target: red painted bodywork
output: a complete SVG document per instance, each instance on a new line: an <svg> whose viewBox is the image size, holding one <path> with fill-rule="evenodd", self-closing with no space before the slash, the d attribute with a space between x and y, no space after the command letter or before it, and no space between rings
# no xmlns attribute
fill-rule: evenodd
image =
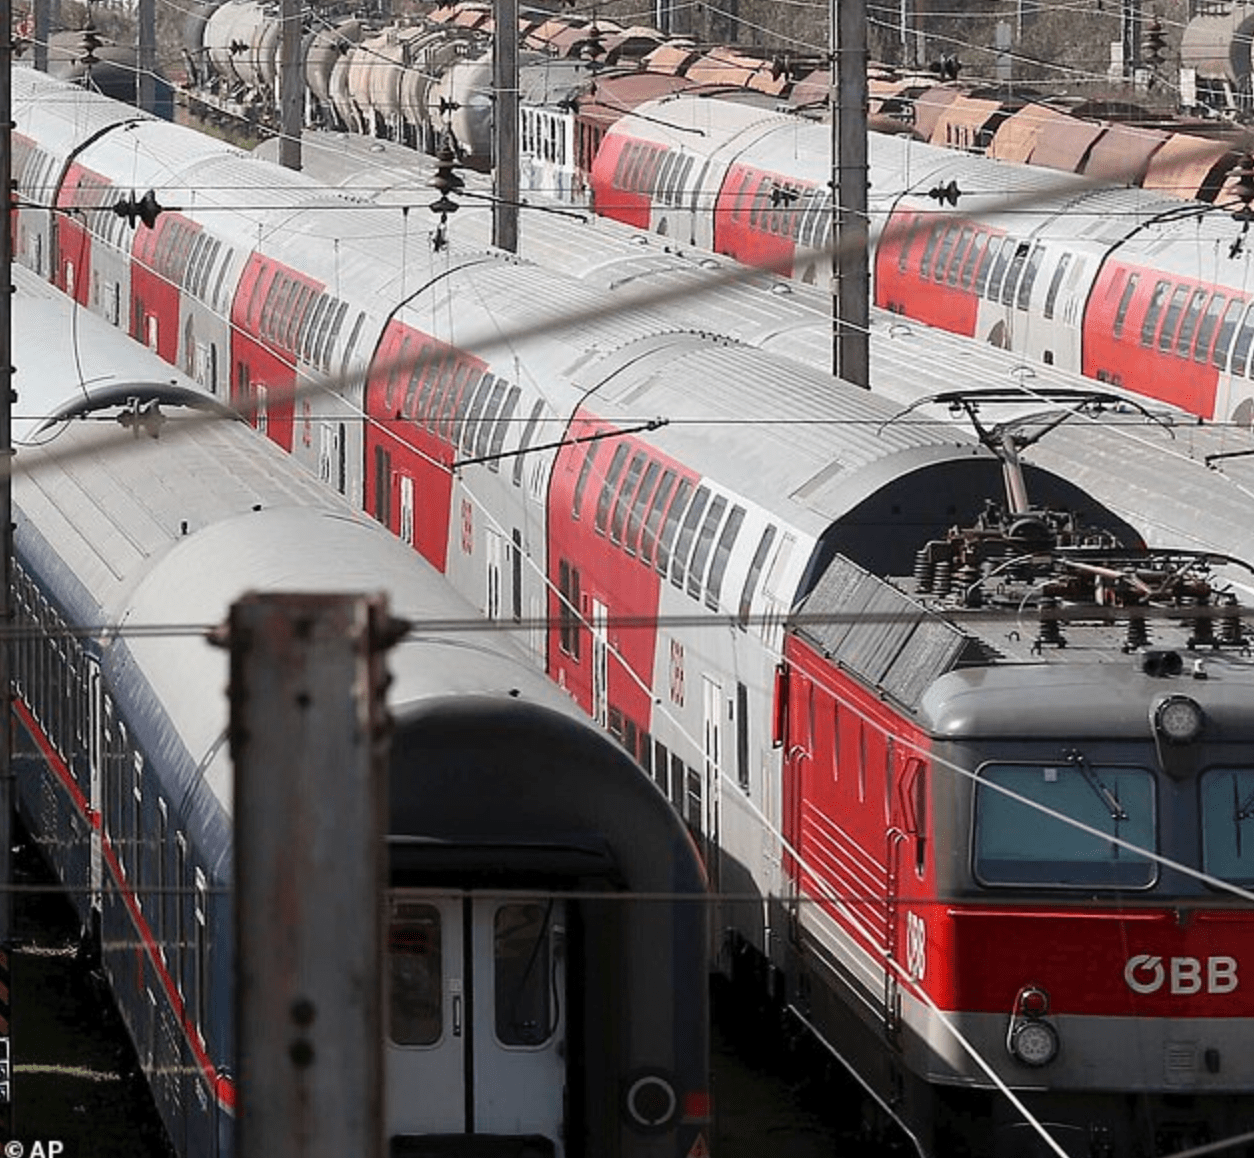
<svg viewBox="0 0 1254 1158"><path fill-rule="evenodd" d="M371 421L366 425L365 500L367 511L399 536L401 532L400 478L406 475L414 480L415 500L414 547L442 573L447 570L452 496L452 465L458 453L452 442L454 409L467 390L473 389L486 369L486 363L461 353L395 320L387 325L373 361L365 402Z"/></svg>
<svg viewBox="0 0 1254 1158"><path fill-rule="evenodd" d="M779 685L784 697L784 834L790 851L784 866L803 896L818 900L826 914L874 958L892 957L901 978L912 972L907 924L914 919L926 930L922 962L915 960L914 982L941 1010L1010 1015L1019 992L1030 985L1047 991L1051 1014L1163 1018L1254 1017L1254 987L1241 972L1254 969L1254 922L1240 909L1118 908L1086 900L1015 903L1004 897L947 901L937 895L934 876L927 736L880 698L817 653L801 638L788 636L785 675ZM1124 974L1131 968L1132 979L1154 991L1138 993ZM1159 964L1162 983L1152 987Z"/></svg>
<svg viewBox="0 0 1254 1158"><path fill-rule="evenodd" d="M732 165L717 196L714 220L714 247L716 252L730 256L746 264L765 267L784 276L793 276L797 245L789 230L795 235L797 214L791 206L801 206L812 187L773 174L739 165ZM786 187L796 195L790 204L780 203L773 213L768 205L769 195L754 196L761 191Z"/></svg>
<svg viewBox="0 0 1254 1158"><path fill-rule="evenodd" d="M56 265L53 280L55 285L83 306L88 304L91 278L92 238L81 215L70 212L54 213ZM63 210L97 207L111 186L107 179L76 163L71 163L56 198L56 206Z"/></svg>
<svg viewBox="0 0 1254 1158"><path fill-rule="evenodd" d="M249 411L258 404L258 386L264 385L266 392L264 427L268 436L285 450L292 451L294 429L294 394L297 381L295 340L268 335L267 295L277 278L283 277L317 295L325 288L322 284L255 252L246 265L231 309L232 345L230 397L233 405ZM253 422L258 428L263 424L259 415Z"/></svg>
<svg viewBox="0 0 1254 1158"><path fill-rule="evenodd" d="M970 337L976 335L980 297L969 287L963 288L962 267L973 238L964 246L955 245L948 254L938 277L934 268L924 277L922 267L929 234L934 225L951 219L941 215L898 210L891 215L876 253L874 268L875 305L948 331ZM998 239L1004 236L1004 232L982 227L984 233ZM949 270L957 268L953 283L948 280ZM934 267L936 254L930 254Z"/></svg>
<svg viewBox="0 0 1254 1158"><path fill-rule="evenodd" d="M610 134L605 139L593 163L590 180L593 204L598 214L647 230L651 227L651 187L640 175L640 170L647 166L630 163L635 155L646 161L644 150L660 149L650 142L639 142L620 134ZM650 167L656 173L656 165Z"/></svg>
<svg viewBox="0 0 1254 1158"><path fill-rule="evenodd" d="M166 212L158 217L154 227L137 226L135 235L131 273L131 302L130 333L133 338L149 346L167 363L178 364L181 290L192 245L202 228L176 213ZM168 244L177 231L180 243L176 246ZM149 340L155 326L156 345Z"/></svg>
<svg viewBox="0 0 1254 1158"><path fill-rule="evenodd" d="M548 666L550 677L568 690L583 709L593 715L592 648L589 629L594 599L605 605L611 618L629 617L637 626L609 629L608 696L609 714L621 713L624 730L640 735L651 730L652 696L629 672L648 680L654 672L658 643L657 619L663 580L651 562L644 561L639 546L642 528L637 528L636 546L628 551L629 534L623 533L621 544L596 528L596 516L606 470L617 447L626 445L628 463L638 451L647 451L648 460L695 486L698 476L635 437L625 436L565 446L555 460L549 494L548 576L550 580ZM578 571L578 610L583 622L572 628L578 638L573 647L562 647L562 562ZM614 428L582 409L569 426L568 438L572 440ZM573 512L577 481L588 453L596 455L576 516ZM609 510L612 524L614 507L626 489L626 470L620 474ZM633 490L645 485L642 473ZM630 520L624 517L624 532L630 527ZM652 489L660 486L660 473ZM674 490L666 501L674 501Z"/></svg>
<svg viewBox="0 0 1254 1158"><path fill-rule="evenodd" d="M1214 417L1219 372L1211 360L1217 335L1214 329L1207 335L1199 335L1197 326L1183 338L1184 352L1180 352L1184 310L1171 323L1165 303L1152 323L1149 345L1143 343L1143 331L1157 283L1168 283L1167 298L1178 286L1185 289L1188 301L1197 290L1210 294L1206 284L1109 260L1101 269L1085 309L1082 333L1083 375L1124 387L1138 394L1176 405L1202 418ZM1121 324L1116 326L1121 300L1131 274L1139 279L1125 306Z"/></svg>

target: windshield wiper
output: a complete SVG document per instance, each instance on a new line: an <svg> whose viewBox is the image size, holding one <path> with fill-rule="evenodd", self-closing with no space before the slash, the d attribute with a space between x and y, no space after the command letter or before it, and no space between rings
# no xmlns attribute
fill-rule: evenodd
<svg viewBox="0 0 1254 1158"><path fill-rule="evenodd" d="M1127 821L1129 817L1117 798L1095 773L1083 755L1077 751L1072 751L1068 756L1069 762L1080 770L1086 782L1108 809L1110 817L1114 822Z"/></svg>
<svg viewBox="0 0 1254 1158"><path fill-rule="evenodd" d="M1242 848L1241 825L1244 820L1254 818L1254 791L1242 803L1240 799L1238 781L1238 774L1234 772L1232 776L1233 804L1233 819L1235 830L1235 838L1237 857L1242 856Z"/></svg>

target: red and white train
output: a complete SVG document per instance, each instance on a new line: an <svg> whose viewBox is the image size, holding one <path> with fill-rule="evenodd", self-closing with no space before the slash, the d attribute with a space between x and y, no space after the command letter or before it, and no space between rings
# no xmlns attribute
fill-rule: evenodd
<svg viewBox="0 0 1254 1158"><path fill-rule="evenodd" d="M268 435L436 565L492 619L518 622L539 664L655 778L700 840L722 900L715 917L722 968L768 977L785 1004L850 1065L923 1153L1141 1154L1250 1130L1254 1073L1241 1047L1252 1015L1241 987L1254 933L1243 825L1253 782L1249 668L1238 609L1205 555L1143 552L1127 522L1062 477L1029 470L1002 500L1002 476L1018 469L948 424L893 422L896 407L766 348L789 340L778 313L762 305L759 349L701 322L700 267L686 269L687 299L615 313L600 281L646 279L668 255L587 252L588 276L572 279L443 231L434 245L427 211L366 202L84 93L26 75L17 79L18 250L79 298L252 414ZM111 206L149 190L164 209L151 228L129 231ZM1165 607L1189 629L1158 619Z"/></svg>
<svg viewBox="0 0 1254 1158"><path fill-rule="evenodd" d="M1196 415L1250 425L1254 398L1249 361L1254 337L1254 303L1248 290L1251 264L1242 226L1229 213L1205 203L1188 203L1140 188L1097 188L1088 180L872 134L869 140L874 302L883 308L1151 398L1176 405ZM821 252L830 238L830 129L787 115L728 101L680 95L643 104L608 129L591 169L591 193L598 212L792 276L825 285L831 262ZM952 188L956 204L934 195Z"/></svg>

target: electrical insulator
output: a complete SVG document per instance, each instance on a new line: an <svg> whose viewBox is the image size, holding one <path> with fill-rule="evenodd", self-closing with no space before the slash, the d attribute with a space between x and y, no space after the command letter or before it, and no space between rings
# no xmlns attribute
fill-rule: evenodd
<svg viewBox="0 0 1254 1158"><path fill-rule="evenodd" d="M1251 207L1254 202L1254 156L1245 153L1236 166L1229 174L1230 180L1229 192L1239 205L1233 212L1233 217L1247 225L1254 217L1254 211Z"/></svg>
<svg viewBox="0 0 1254 1158"><path fill-rule="evenodd" d="M80 43L81 53L80 62L89 68L100 62L96 54L96 50L102 46L103 42L94 26L89 24L82 30Z"/></svg>
<svg viewBox="0 0 1254 1158"><path fill-rule="evenodd" d="M464 181L456 171L456 156L449 140L446 135L438 153L436 171L430 183L439 193L438 199L430 204L429 208L443 219L449 214L457 211L459 205L450 198L464 189Z"/></svg>
<svg viewBox="0 0 1254 1158"><path fill-rule="evenodd" d="M137 221L150 229L154 227L157 219L164 209L158 202L154 191L150 189L138 200L133 195L127 199L119 199L112 208L114 214L126 220L131 227L135 229Z"/></svg>
<svg viewBox="0 0 1254 1158"><path fill-rule="evenodd" d="M1152 66L1156 66L1162 63L1165 55L1166 40L1161 21L1155 16L1146 27L1143 38L1143 47L1145 59Z"/></svg>
<svg viewBox="0 0 1254 1158"><path fill-rule="evenodd" d="M592 64L596 64L601 56L605 54L606 50L603 43L606 34L595 21L587 31L585 40L580 54L582 58Z"/></svg>
<svg viewBox="0 0 1254 1158"><path fill-rule="evenodd" d="M955 208L962 193L955 179L944 185L937 185L928 191L927 196L941 203L948 203Z"/></svg>

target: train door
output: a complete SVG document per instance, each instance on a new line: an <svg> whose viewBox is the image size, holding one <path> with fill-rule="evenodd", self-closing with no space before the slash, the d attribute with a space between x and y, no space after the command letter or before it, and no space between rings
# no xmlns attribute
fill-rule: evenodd
<svg viewBox="0 0 1254 1158"><path fill-rule="evenodd" d="M554 1158L563 1154L566 1034L565 913L562 903L531 898L436 894L408 890L392 894L388 931L386 1085L388 1135L462 1134L548 1139Z"/></svg>
<svg viewBox="0 0 1254 1158"><path fill-rule="evenodd" d="M488 619L494 621L500 618L502 599L502 576L504 561L504 537L497 531L489 527L486 532L486 551L487 579L485 612Z"/></svg>
<svg viewBox="0 0 1254 1158"><path fill-rule="evenodd" d="M597 600L593 598L591 623L592 647L592 700L593 714L595 721L604 727L608 721L608 607Z"/></svg>

